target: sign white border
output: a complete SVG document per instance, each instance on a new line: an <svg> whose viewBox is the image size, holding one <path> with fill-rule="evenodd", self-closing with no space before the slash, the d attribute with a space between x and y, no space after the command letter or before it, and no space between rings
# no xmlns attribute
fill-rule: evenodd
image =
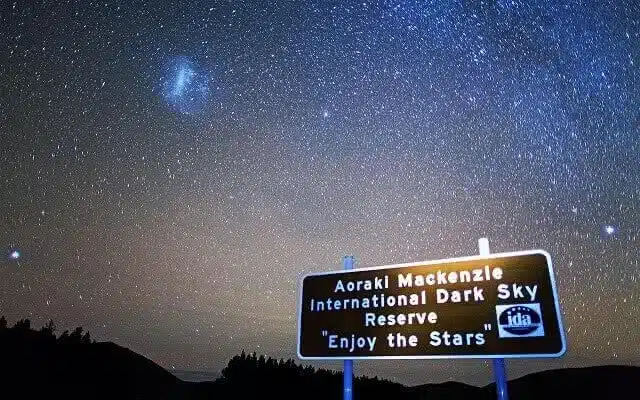
<svg viewBox="0 0 640 400"><path fill-rule="evenodd" d="M554 271L550 254L542 249L497 253L492 253L488 255L477 255L462 257L379 266L330 271L305 274L299 281L299 300L297 306L297 343L296 350L298 358L302 360L370 360L385 359L389 360L408 359L486 359L509 358L513 359L524 358L558 358L566 353L567 348L565 331L563 327ZM435 266L440 264L469 261L484 260L490 260L496 258L506 258L534 254L542 254L546 259L549 273L557 320L562 346L560 351L556 353L539 354L535 353L525 354L449 355L380 356L303 356L300 351L301 341L301 322L304 279L311 276L323 276L335 274L344 274L362 271L381 270L397 268L421 266Z"/></svg>

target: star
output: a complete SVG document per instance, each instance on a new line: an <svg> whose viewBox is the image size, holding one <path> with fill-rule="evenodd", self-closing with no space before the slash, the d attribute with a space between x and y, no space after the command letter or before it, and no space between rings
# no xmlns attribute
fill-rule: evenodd
<svg viewBox="0 0 640 400"><path fill-rule="evenodd" d="M603 227L603 232L605 237L610 237L614 236L617 232L617 228L613 225L608 224Z"/></svg>
<svg viewBox="0 0 640 400"><path fill-rule="evenodd" d="M14 250L10 252L9 257L10 259L14 260L18 260L21 256L21 254L19 250Z"/></svg>

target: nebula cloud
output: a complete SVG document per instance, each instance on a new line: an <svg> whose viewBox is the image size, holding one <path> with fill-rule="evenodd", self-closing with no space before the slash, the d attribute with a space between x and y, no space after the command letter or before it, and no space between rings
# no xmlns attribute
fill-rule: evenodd
<svg viewBox="0 0 640 400"><path fill-rule="evenodd" d="M209 96L208 74L200 68L198 64L190 58L182 56L171 58L165 67L161 79L161 95L168 106L173 110L183 114L189 114L196 113L202 110L208 102Z"/></svg>

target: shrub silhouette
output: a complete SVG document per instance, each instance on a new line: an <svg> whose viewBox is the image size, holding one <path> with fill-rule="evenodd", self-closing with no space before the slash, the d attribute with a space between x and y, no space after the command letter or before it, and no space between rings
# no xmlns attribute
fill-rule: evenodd
<svg viewBox="0 0 640 400"><path fill-rule="evenodd" d="M241 354L233 357L222 371L221 377L217 383L228 396L247 397L262 396L272 398L298 398L303 392L305 398L342 398L343 373L330 370L299 365L292 359L276 359L255 353L247 354L243 349ZM404 386L376 377L355 377L354 382L354 399L363 398L380 398L384 395L399 396Z"/></svg>

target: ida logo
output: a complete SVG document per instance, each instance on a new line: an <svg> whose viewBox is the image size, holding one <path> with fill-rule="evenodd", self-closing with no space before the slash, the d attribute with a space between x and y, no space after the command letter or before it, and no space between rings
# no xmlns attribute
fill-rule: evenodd
<svg viewBox="0 0 640 400"><path fill-rule="evenodd" d="M498 325L498 334L500 338L529 337L537 337L544 336L544 327L542 321L542 317L539 303L532 303L528 304L520 304L496 305L496 313Z"/></svg>

